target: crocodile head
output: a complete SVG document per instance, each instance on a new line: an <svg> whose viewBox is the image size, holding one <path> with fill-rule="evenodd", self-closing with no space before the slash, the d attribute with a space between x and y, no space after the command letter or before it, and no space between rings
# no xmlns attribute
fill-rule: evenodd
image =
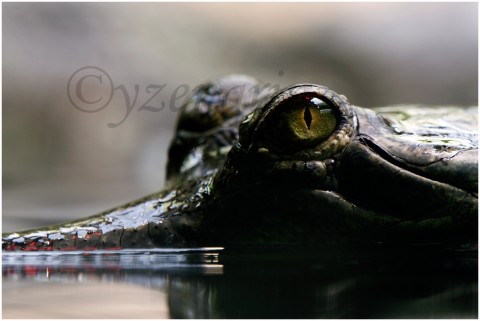
<svg viewBox="0 0 480 321"><path fill-rule="evenodd" d="M476 238L478 209L477 182L478 170L476 122L476 109L418 107L408 106L373 110L352 106L346 98L322 86L310 84L295 85L268 96L258 103L239 120L238 135L213 181L206 219L212 229L212 234L223 240L243 242L302 242L337 239L364 239L376 241L426 241L433 242L466 237Z"/></svg>
<svg viewBox="0 0 480 321"><path fill-rule="evenodd" d="M245 76L234 75L225 77L198 87L183 108L169 152L166 186L164 190L99 214L72 222L3 235L2 248L6 250L49 250L141 248L175 246L190 244L223 246L234 243L279 243L320 244L357 241L378 242L421 243L461 241L477 241L478 199L477 187L478 175L477 108L439 108L412 106L385 107L372 110L351 105L345 96L339 95L325 87L311 84L301 84L273 92L272 87Z"/></svg>

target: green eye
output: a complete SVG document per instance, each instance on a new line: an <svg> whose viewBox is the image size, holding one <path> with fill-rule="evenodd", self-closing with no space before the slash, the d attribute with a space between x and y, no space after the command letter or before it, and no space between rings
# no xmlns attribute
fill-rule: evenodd
<svg viewBox="0 0 480 321"><path fill-rule="evenodd" d="M336 127L336 118L331 107L330 107L318 98L314 97L309 100L298 102L288 110L283 113L279 120L280 129L297 141L307 144L316 142L325 139L333 132Z"/></svg>
<svg viewBox="0 0 480 321"><path fill-rule="evenodd" d="M284 102L275 112L269 124L268 137L271 143L278 147L283 146L294 150L316 145L322 142L333 133L337 126L337 118L332 107L318 97L313 97L309 95L300 95L291 98Z"/></svg>

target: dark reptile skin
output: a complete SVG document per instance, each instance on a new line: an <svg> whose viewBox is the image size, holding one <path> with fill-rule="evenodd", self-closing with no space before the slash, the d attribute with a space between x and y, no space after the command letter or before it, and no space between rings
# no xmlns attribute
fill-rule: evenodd
<svg viewBox="0 0 480 321"><path fill-rule="evenodd" d="M371 110L349 105L347 98L324 87L310 84L292 86L275 94L262 90L262 84L247 76L231 75L205 84L192 94L179 117L176 134L170 146L165 190L111 210L74 222L3 235L3 250L81 250L197 246L219 246L242 243L322 243L336 240L383 242L434 242L461 239L476 240L478 212L478 152L476 108L440 108L409 106L388 107ZM336 130L320 144L299 150L285 151L270 142L267 134L275 125L270 121L283 101L306 91L328 101L337 114L338 122ZM275 143L287 140L279 136Z"/></svg>

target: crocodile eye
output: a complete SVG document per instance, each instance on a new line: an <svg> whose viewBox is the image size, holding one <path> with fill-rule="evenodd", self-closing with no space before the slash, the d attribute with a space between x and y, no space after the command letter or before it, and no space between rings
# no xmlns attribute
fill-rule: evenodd
<svg viewBox="0 0 480 321"><path fill-rule="evenodd" d="M315 96L307 94L300 94L292 97L283 102L276 109L269 123L269 129L267 132L267 138L273 146L283 150L288 146L291 149L295 150L319 144L331 135L335 130L337 126L337 117L332 107L326 102Z"/></svg>

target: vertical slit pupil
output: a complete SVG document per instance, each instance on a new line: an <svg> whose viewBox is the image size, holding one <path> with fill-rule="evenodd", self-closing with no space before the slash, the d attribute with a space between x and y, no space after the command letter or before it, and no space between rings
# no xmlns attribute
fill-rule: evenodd
<svg viewBox="0 0 480 321"><path fill-rule="evenodd" d="M312 120L312 116L308 106L307 106L304 111L304 120L306 124L308 129L310 129L311 124Z"/></svg>

